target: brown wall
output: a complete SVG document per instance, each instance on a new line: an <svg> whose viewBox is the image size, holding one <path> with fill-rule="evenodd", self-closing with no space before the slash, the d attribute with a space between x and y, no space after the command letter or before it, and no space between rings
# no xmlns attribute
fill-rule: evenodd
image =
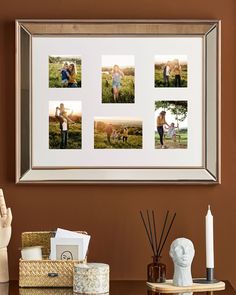
<svg viewBox="0 0 236 295"><path fill-rule="evenodd" d="M168 253L169 244L174 238L182 236L188 237L194 241L196 251L196 255L193 266L193 274L197 277L203 275L205 269L204 220L207 204L211 204L215 218L215 246L216 274L219 279L230 279L236 288L235 268L236 258L235 244L236 240L236 221L235 217L236 201L236 183L235 178L236 172L235 157L236 142L235 111L236 104L235 93L236 36L235 32L236 22L236 0L171 0L167 1L151 0L122 0L116 1L98 0L43 0L39 1L21 0L1 0L0 19L0 186L4 188L8 204L12 208L14 216L12 240L9 249L10 268L11 278L16 279L18 275L18 263L20 240L20 233L24 231L54 229L59 226L64 228L87 230L92 236L89 260L109 263L111 267L111 278L116 279L145 279L146 273L146 265L150 260L151 254L138 213L139 209L152 208L157 209L159 214L159 223L166 209L177 212L177 219L162 259L167 263L168 275L172 276L172 266ZM116 185L112 186L104 185L89 186L49 185L14 185L14 178L15 161L14 156L14 107L14 22L15 18L55 18L59 19L72 18L124 18L203 19L222 19L222 25L222 181L222 185L210 186L134 186Z"/></svg>

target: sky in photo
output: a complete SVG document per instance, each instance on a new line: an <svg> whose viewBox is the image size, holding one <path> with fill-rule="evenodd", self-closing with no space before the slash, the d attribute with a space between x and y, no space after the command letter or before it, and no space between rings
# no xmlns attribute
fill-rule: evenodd
<svg viewBox="0 0 236 295"><path fill-rule="evenodd" d="M187 63L187 55L155 55L155 63L164 63L168 61L172 62L176 59L178 59L180 63Z"/></svg>
<svg viewBox="0 0 236 295"><path fill-rule="evenodd" d="M73 115L78 115L79 117L82 113L82 103L77 101L49 101L49 115L51 116L55 116L56 108L56 107L60 107L60 103L64 103L64 107L68 109L70 109L66 111L70 114L73 109Z"/></svg>
<svg viewBox="0 0 236 295"><path fill-rule="evenodd" d="M134 67L135 64L134 55L103 55L102 58L102 67L112 67L115 65L117 65L122 68L127 67Z"/></svg>
<svg viewBox="0 0 236 295"><path fill-rule="evenodd" d="M166 122L170 125L172 123L174 123L176 127L177 126L177 122L174 114L173 116L170 111L167 110L166 113ZM182 122L179 121L178 124L179 122L179 126L180 130L182 128L186 128L188 127L187 120L187 116L186 119ZM157 118L161 111L165 110L161 108L160 108L155 111L155 128L157 127L156 124L157 126L156 122Z"/></svg>

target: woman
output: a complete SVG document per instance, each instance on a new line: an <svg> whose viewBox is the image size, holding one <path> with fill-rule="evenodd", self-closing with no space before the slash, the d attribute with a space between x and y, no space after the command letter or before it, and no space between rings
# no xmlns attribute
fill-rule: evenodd
<svg viewBox="0 0 236 295"><path fill-rule="evenodd" d="M112 72L112 86L113 90L114 102L118 102L120 86L121 86L121 78L124 77L124 74L120 69L118 65L114 65Z"/></svg>
<svg viewBox="0 0 236 295"><path fill-rule="evenodd" d="M166 145L165 147L163 141L164 131L164 125L168 125L166 126L170 127L166 121L165 119L166 113L165 111L161 111L158 117L157 118L157 129L160 139L161 149L166 148Z"/></svg>
<svg viewBox="0 0 236 295"><path fill-rule="evenodd" d="M181 87L181 68L179 60L177 59L174 67L173 72L175 76L175 87Z"/></svg>
<svg viewBox="0 0 236 295"><path fill-rule="evenodd" d="M68 87L72 88L76 88L77 86L76 76L77 74L76 65L73 63L72 62L69 66L69 78Z"/></svg>

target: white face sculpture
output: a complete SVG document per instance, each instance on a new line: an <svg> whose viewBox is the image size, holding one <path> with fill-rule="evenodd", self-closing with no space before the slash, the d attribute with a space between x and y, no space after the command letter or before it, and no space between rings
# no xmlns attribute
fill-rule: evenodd
<svg viewBox="0 0 236 295"><path fill-rule="evenodd" d="M188 267L191 265L195 252L193 244L191 240L184 238L179 238L172 242L170 250L170 255L172 258L175 264L181 267Z"/></svg>

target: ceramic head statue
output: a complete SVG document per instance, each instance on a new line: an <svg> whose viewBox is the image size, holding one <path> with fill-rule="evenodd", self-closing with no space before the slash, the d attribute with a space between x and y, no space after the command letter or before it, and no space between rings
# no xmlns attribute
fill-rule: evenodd
<svg viewBox="0 0 236 295"><path fill-rule="evenodd" d="M173 261L174 265L174 271L173 284L176 286L191 286L193 283L191 272L191 266L193 259L195 253L194 246L191 240L184 238L178 238L172 242L169 253Z"/></svg>
<svg viewBox="0 0 236 295"><path fill-rule="evenodd" d="M9 281L8 260L7 249L11 236L11 228L12 216L11 209L6 207L5 201L2 189L0 189L0 283L7 282Z"/></svg>

